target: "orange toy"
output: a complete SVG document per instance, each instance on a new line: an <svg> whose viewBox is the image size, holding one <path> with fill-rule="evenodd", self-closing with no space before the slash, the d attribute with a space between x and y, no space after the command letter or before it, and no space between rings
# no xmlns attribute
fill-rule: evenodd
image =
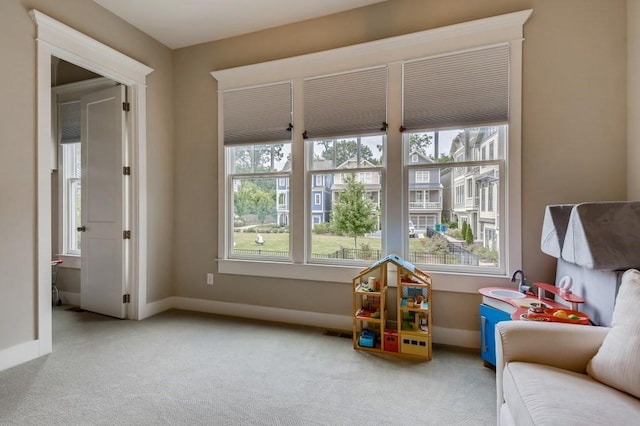
<svg viewBox="0 0 640 426"><path fill-rule="evenodd" d="M522 320L524 320L554 322L558 322L574 324L588 325L590 324L588 315L582 312L576 310L552 308L548 308L539 313L535 313L530 310L520 316Z"/></svg>

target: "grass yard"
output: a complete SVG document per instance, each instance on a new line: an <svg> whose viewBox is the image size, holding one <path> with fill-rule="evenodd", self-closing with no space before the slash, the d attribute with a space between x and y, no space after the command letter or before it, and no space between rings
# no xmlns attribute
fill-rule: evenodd
<svg viewBox="0 0 640 426"><path fill-rule="evenodd" d="M267 233L261 234L265 242L262 246L255 243L257 233L249 232L245 233L241 232L234 232L235 248L238 250L257 250L285 252L289 251L289 233ZM350 249L354 248L354 240L350 237L327 235L312 234L312 250L314 254L325 254L332 253L342 248ZM359 237L357 240L359 250L362 244L368 244L371 250L380 250L381 246L381 239L372 237ZM410 239L410 251L415 252L423 253L425 250L419 239Z"/></svg>

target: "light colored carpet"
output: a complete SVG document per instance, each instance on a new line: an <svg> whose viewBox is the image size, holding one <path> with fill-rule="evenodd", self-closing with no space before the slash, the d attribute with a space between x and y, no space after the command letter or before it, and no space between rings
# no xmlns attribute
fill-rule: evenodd
<svg viewBox="0 0 640 426"><path fill-rule="evenodd" d="M122 321L62 306L54 309L54 353L0 373L0 425L397 425L495 425L495 373L484 367L480 355L436 346L432 362L419 362L377 356L353 350L351 339L325 335L318 329L245 320L176 310L163 313L143 321Z"/></svg>

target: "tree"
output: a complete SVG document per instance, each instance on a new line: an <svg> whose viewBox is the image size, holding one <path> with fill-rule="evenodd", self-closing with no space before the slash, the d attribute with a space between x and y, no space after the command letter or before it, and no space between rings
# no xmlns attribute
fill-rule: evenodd
<svg viewBox="0 0 640 426"><path fill-rule="evenodd" d="M468 228L468 226L467 222L463 222L461 229L462 237L462 239L466 241L466 237Z"/></svg>
<svg viewBox="0 0 640 426"><path fill-rule="evenodd" d="M343 233L354 238L354 249L357 250L357 238L376 229L377 221L377 215L374 211L374 206L372 202L366 198L364 185L357 181L354 174L350 174L345 179L346 186L333 206L332 211L332 220L336 231Z"/></svg>
<svg viewBox="0 0 640 426"><path fill-rule="evenodd" d="M263 223L267 215L276 215L276 198L275 179L245 179L234 194L234 206L235 212L238 216L243 217L249 214L255 214L260 222Z"/></svg>
<svg viewBox="0 0 640 426"><path fill-rule="evenodd" d="M473 244L474 240L474 237L472 229L469 225L467 228L465 239L466 243L470 245Z"/></svg>
<svg viewBox="0 0 640 426"><path fill-rule="evenodd" d="M322 154L322 159L333 161L336 167L351 159L359 159L361 163L366 160L374 164L377 164L370 147L366 145L361 144L359 138L355 139L341 140L324 140L317 142L325 148Z"/></svg>
<svg viewBox="0 0 640 426"><path fill-rule="evenodd" d="M281 160L284 156L283 149L283 144L269 145L263 145L259 144L255 145L235 147L235 170L237 173L258 172L272 171L275 170L275 163Z"/></svg>
<svg viewBox="0 0 640 426"><path fill-rule="evenodd" d="M441 154L439 159L438 162L441 163L449 163L454 161L454 158L451 156L447 154Z"/></svg>
<svg viewBox="0 0 640 426"><path fill-rule="evenodd" d="M421 154L426 157L428 157L428 147L432 144L433 140L433 136L429 135L425 133L412 133L409 137L409 152L416 152Z"/></svg>

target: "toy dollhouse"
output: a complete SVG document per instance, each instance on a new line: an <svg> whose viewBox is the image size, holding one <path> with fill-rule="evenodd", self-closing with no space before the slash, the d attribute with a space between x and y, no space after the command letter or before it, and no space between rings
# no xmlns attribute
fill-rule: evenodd
<svg viewBox="0 0 640 426"><path fill-rule="evenodd" d="M352 279L353 289L353 347L357 350L397 355L426 360L430 360L432 355L432 344L431 327L432 321L431 306L432 300L431 277L397 255L391 254L363 270ZM388 300L390 286L395 288L396 294L395 313L390 315Z"/></svg>

